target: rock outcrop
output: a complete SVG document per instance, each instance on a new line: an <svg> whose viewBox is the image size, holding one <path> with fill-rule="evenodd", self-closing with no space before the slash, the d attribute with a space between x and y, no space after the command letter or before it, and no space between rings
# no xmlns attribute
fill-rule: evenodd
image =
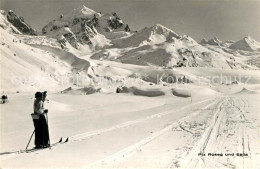
<svg viewBox="0 0 260 169"><path fill-rule="evenodd" d="M10 10L8 11L6 16L8 21L22 33L25 34L32 35L36 35L36 31L33 29L32 29L30 25L29 25L25 22L23 17L20 17L15 14L12 10Z"/></svg>

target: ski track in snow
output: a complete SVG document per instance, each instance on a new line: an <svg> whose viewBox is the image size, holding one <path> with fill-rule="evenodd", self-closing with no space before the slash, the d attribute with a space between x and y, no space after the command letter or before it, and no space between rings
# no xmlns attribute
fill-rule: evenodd
<svg viewBox="0 0 260 169"><path fill-rule="evenodd" d="M198 146L190 153L188 157L184 159L181 163L181 166L186 167L196 167L197 165L197 163L202 162L203 164L203 159L199 158L194 159L194 157L197 157L197 154L200 153L205 153L205 149L211 144L208 143L211 143L211 140L215 141L217 136L216 135L223 115L223 111L222 111L224 103L226 100L225 98L224 100L218 103L216 108L215 113L212 119L210 126L206 130L199 143L198 142ZM184 166L187 164L191 165L193 166Z"/></svg>
<svg viewBox="0 0 260 169"><path fill-rule="evenodd" d="M232 125L236 125L237 131L231 130L229 131L234 132L233 137L238 137L238 143L234 146L229 147L231 151L236 151L240 153L246 153L251 154L251 148L249 140L251 136L247 133L245 124L247 121L245 114L249 106L248 102L240 98L225 96L208 99L188 105L172 111L166 111L159 113L135 120L130 121L110 127L89 132L78 134L70 137L70 143L83 140L93 136L127 127L147 121L151 119L157 118L189 108L196 105L207 102L207 105L184 117L162 129L137 142L118 151L111 155L93 162L81 168L113 168L113 164L116 164L127 159L134 154L140 149L154 140L160 137L174 128L179 127L183 130L192 134L192 131L188 131L182 124L186 121L205 112L205 110L211 110L213 114L209 114L208 127L204 131L193 149L184 152L174 164L170 162L167 168L174 168L178 162L178 167L185 168L203 168L212 167L233 168L237 166L245 167L245 157L234 158L230 159L224 159L218 156L205 158L202 156L198 156L199 153L208 153L225 152L227 144L226 143L232 139L225 135L224 129L232 129ZM10 154L1 159L1 160L17 156L22 154ZM211 106L215 107L212 110Z"/></svg>
<svg viewBox="0 0 260 169"><path fill-rule="evenodd" d="M212 99L208 99L198 102L185 106L176 110L171 111L167 111L155 114L139 119L131 121L130 121L120 124L107 128L101 129L94 131L83 133L76 135L71 137L71 141L79 141L85 138L87 138L91 137L95 135L99 135L103 133L112 131L118 129L128 127L132 125L147 121L148 120L155 118L159 118L166 115L178 112L179 111L186 109L192 106L193 106L209 101L216 99L216 98Z"/></svg>
<svg viewBox="0 0 260 169"><path fill-rule="evenodd" d="M180 119L179 121L175 122L163 129L154 133L146 138L111 155L88 165L82 168L113 168L113 164L117 164L118 162L123 161L136 153L140 149L147 144L148 144L174 128L175 127L181 127L183 122L196 116L206 112L204 111L213 105L217 108L213 108L213 116L209 115L210 117L208 127L206 128L197 142L195 147L187 152L184 152L177 162L178 166L174 165L173 163L169 163L168 168L173 168L177 167L186 168L206 168L210 167L233 168L239 167L244 168L247 166L245 162L245 158L251 160L250 153L251 155L250 141L250 135L246 131L246 127L247 120L245 114L249 106L248 102L240 98L229 97L227 96L215 100L206 106L199 110L195 111L195 112ZM204 158L203 156L198 156L198 153L218 153L232 152L237 153L249 153L249 158L245 156L241 157L233 158L222 158L217 156ZM230 141L234 140L231 135L230 139L223 131L227 129L238 134L238 143L234 145L226 144ZM237 131L232 126L234 122L239 126ZM237 135L234 134L234 137L237 137ZM186 131L185 127L182 128Z"/></svg>
<svg viewBox="0 0 260 169"><path fill-rule="evenodd" d="M80 141L84 140L84 139L92 137L96 135L100 135L100 134L108 132L122 128L128 127L132 125L147 121L155 118L159 118L166 115L173 113L175 113L179 111L184 110L190 107L201 104L205 102L207 102L217 99L215 98L213 99L205 99L205 100L194 103L180 108L172 111L167 111L155 114L139 119L131 121L130 121L120 124L107 128L97 130L79 134L73 136L67 137L69 138L69 142ZM22 150L19 151L16 151L12 153L3 155L0 155L0 161L15 157L19 155L25 154L20 152L24 151ZM44 151L43 149L42 151Z"/></svg>
<svg viewBox="0 0 260 169"><path fill-rule="evenodd" d="M138 142L119 151L105 158L92 163L88 165L83 167L84 168L100 168L104 166L105 165L110 165L114 163L118 162L130 156L143 146L147 144L157 138L164 134L166 132L177 126L181 123L187 119L192 117L196 115L202 111L204 109L206 109L211 106L215 104L215 102L219 102L220 99L216 99L216 97L213 102L209 103L209 104L202 108L202 110L198 110L184 117L161 130L154 133L146 138L141 140Z"/></svg>
<svg viewBox="0 0 260 169"><path fill-rule="evenodd" d="M244 168L244 155L240 161L240 157L236 158L234 162L225 161L221 161L223 158L217 156L213 157L207 157L207 153L225 152L226 147L224 148L225 135L220 134L220 126L225 124L223 120L228 113L240 119L239 123L238 132L238 149L236 150L240 153L250 153L250 149L249 136L245 134L245 127L243 123L245 121L245 117L244 113L249 107L247 102L242 99L235 99L231 97L226 97L218 104L211 122L209 126L204 133L196 147L189 153L187 157L186 157L179 162L181 168L197 168L214 167L219 166L217 167L228 168L238 166ZM206 158L197 154L206 154ZM242 106L236 106L240 104ZM238 102L237 104L234 102Z"/></svg>

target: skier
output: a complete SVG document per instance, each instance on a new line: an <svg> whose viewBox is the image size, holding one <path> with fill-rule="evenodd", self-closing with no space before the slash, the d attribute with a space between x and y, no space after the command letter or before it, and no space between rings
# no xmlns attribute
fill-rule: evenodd
<svg viewBox="0 0 260 169"><path fill-rule="evenodd" d="M34 110L34 114L32 115L35 129L35 148L45 148L50 146L49 141L49 135L48 128L45 116L45 114L49 112L48 111L47 109L44 109L43 102L43 95L41 92L37 92L35 93Z"/></svg>
<svg viewBox="0 0 260 169"><path fill-rule="evenodd" d="M7 95L2 95L1 100L2 98L2 103L4 104L8 98L7 99Z"/></svg>

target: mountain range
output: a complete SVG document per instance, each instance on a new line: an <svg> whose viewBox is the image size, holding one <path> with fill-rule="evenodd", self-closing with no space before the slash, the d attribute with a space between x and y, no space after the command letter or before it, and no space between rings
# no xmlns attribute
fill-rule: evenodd
<svg viewBox="0 0 260 169"><path fill-rule="evenodd" d="M58 84L57 79L62 75L80 75L92 80L96 77L101 77L108 78L105 74L109 74L109 78L117 75L119 76L130 77L133 73L133 68L126 68L117 64L118 63L125 65L143 66L143 69L159 69L161 68L169 70L180 67L201 67L225 69L236 69L259 70L260 66L259 62L260 58L260 43L249 36L242 39L236 42L230 41L223 42L216 37L209 40L203 39L199 44L192 38L186 35L180 35L170 29L159 24L136 31L131 30L129 25L122 21L115 11L107 14L102 14L84 6L73 10L67 14L59 16L42 28L41 32L36 31L20 17L10 10L8 12L1 10L0 16L1 42L2 46L1 55L1 72L6 72L1 78L2 82L7 80L11 76L20 74L27 75L35 68L34 75L43 75L42 68L39 72L39 64L46 68L49 78L44 80ZM7 72L8 64L15 68L12 72ZM9 87L8 84L1 83L1 88Z"/></svg>

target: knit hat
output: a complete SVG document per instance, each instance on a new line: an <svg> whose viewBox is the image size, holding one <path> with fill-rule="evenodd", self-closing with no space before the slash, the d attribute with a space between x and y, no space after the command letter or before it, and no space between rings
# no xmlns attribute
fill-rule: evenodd
<svg viewBox="0 0 260 169"><path fill-rule="evenodd" d="M36 92L35 94L35 98L41 98L42 97L42 93L40 92Z"/></svg>

